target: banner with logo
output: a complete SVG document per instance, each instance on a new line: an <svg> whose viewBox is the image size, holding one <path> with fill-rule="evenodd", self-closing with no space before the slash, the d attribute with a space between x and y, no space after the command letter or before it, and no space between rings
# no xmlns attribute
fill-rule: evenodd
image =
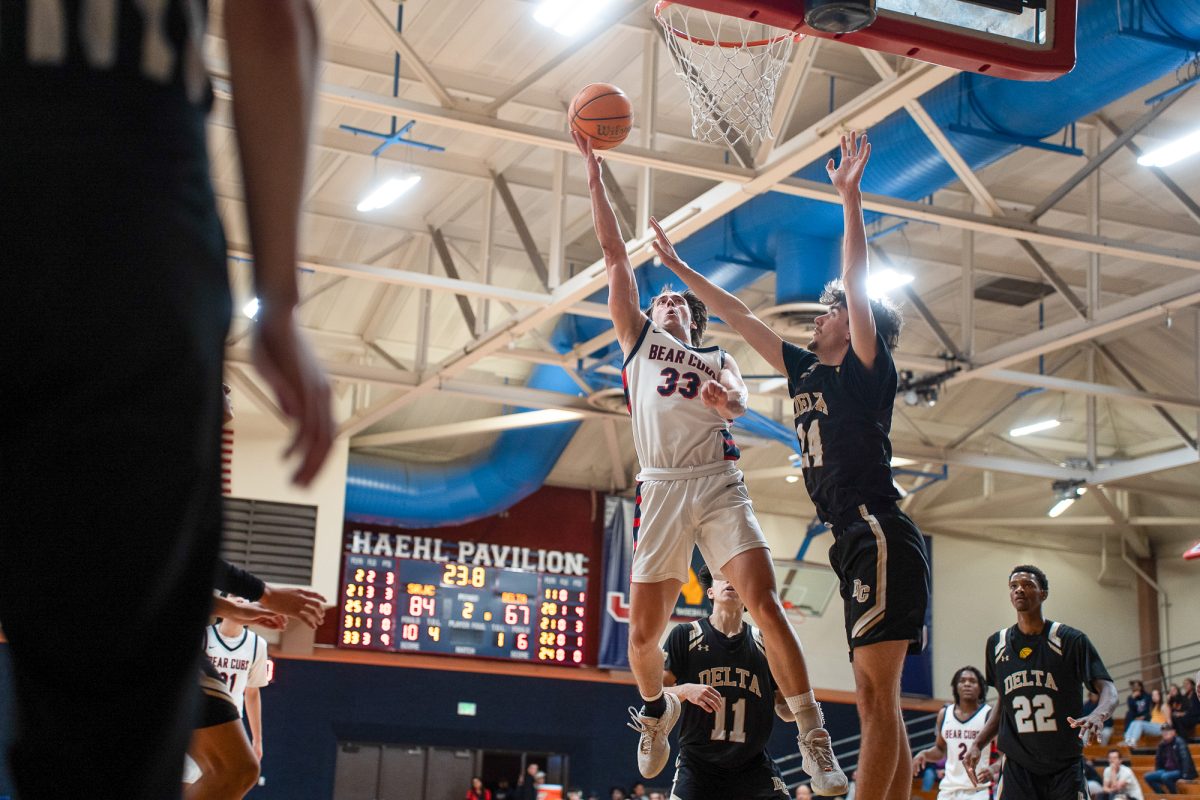
<svg viewBox="0 0 1200 800"><path fill-rule="evenodd" d="M603 540L603 585L600 646L598 661L600 668L628 669L628 634L630 582L634 544L634 521L635 503L631 499L606 497ZM687 583L683 587L672 616L672 624L664 634L676 623L692 621L709 615L708 602L696 576L703 563L698 549L694 549Z"/></svg>

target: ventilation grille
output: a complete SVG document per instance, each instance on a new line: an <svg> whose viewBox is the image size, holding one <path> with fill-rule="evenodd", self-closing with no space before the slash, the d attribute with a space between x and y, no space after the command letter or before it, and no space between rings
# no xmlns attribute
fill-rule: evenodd
<svg viewBox="0 0 1200 800"><path fill-rule="evenodd" d="M312 565L317 508L313 506L226 497L224 501L224 536L222 546L222 558L251 572L269 583L310 585L312 577Z"/></svg>
<svg viewBox="0 0 1200 800"><path fill-rule="evenodd" d="M1047 284L1008 277L993 280L976 288L974 295L977 299L1022 307L1053 293L1053 288Z"/></svg>

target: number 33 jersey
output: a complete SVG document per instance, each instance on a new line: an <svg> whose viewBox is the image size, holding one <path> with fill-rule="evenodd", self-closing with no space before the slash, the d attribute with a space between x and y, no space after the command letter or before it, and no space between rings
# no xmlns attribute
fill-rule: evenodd
<svg viewBox="0 0 1200 800"><path fill-rule="evenodd" d="M1082 717L1082 687L1095 688L1098 681L1111 679L1095 648L1083 632L1060 623L1046 620L1041 632L1032 636L1024 635L1016 625L993 634L988 640L986 652L986 682L999 693L998 711L1001 715L998 746L1002 753L1030 772L1037 774L1052 774L1079 762L1083 751L1077 730L1070 727L1068 719Z"/></svg>
<svg viewBox="0 0 1200 800"><path fill-rule="evenodd" d="M625 395L632 419L634 444L642 469L683 470L737 460L741 456L729 431L729 424L718 412L706 406L700 396L703 385L710 380L718 381L725 362L725 353L717 346L698 348L686 344L647 320L636 343L624 362L622 373Z"/></svg>
<svg viewBox="0 0 1200 800"><path fill-rule="evenodd" d="M684 702L679 729L681 752L705 765L728 770L737 770L753 760L762 758L774 724L775 687L758 630L744 623L740 633L729 637L714 629L708 618L676 626L669 636L665 648L665 669L675 675L676 685L700 684L712 687L721 694L723 702L719 711L709 712L690 702Z"/></svg>

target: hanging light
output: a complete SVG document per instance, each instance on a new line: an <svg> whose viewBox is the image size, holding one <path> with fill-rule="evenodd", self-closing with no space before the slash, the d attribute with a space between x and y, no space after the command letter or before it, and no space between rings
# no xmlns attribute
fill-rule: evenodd
<svg viewBox="0 0 1200 800"><path fill-rule="evenodd" d="M1059 420L1055 418L1041 421L1014 428L1009 431L1010 437L1019 437L1055 428L1061 424Z"/></svg>
<svg viewBox="0 0 1200 800"><path fill-rule="evenodd" d="M901 273L891 268L870 271L867 281L867 288L869 296L873 298L879 298L894 290L910 283L914 280L914 276L906 273Z"/></svg>
<svg viewBox="0 0 1200 800"><path fill-rule="evenodd" d="M1139 165L1151 167L1166 167L1200 152L1200 129L1145 153L1136 160Z"/></svg>
<svg viewBox="0 0 1200 800"><path fill-rule="evenodd" d="M361 212L367 212L380 209L390 205L420 182L421 176L415 173L399 178L390 178L377 185L357 206L357 210Z"/></svg>
<svg viewBox="0 0 1200 800"><path fill-rule="evenodd" d="M1078 498L1087 493L1087 487L1080 481L1056 481L1053 485L1053 489L1059 498L1047 513L1048 517L1056 518L1062 514L1075 503Z"/></svg>
<svg viewBox="0 0 1200 800"><path fill-rule="evenodd" d="M564 36L572 36L580 32L594 20L608 3L609 0L543 0L534 12L534 19L541 24L552 29L557 33Z"/></svg>

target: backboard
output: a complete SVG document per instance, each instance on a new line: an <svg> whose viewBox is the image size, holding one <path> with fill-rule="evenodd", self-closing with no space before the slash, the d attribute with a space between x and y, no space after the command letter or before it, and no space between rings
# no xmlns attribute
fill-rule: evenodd
<svg viewBox="0 0 1200 800"><path fill-rule="evenodd" d="M837 577L830 566L801 561L774 559L773 561L780 600L788 614L799 618L810 617L819 617L824 614L839 585Z"/></svg>
<svg viewBox="0 0 1200 800"><path fill-rule="evenodd" d="M804 23L804 0L678 0L689 6L737 17L810 36L832 39L859 47L890 53L986 75L1019 80L1052 80L1074 68L1077 0L877 0L877 18L870 26L850 34L831 34L814 29Z"/></svg>

